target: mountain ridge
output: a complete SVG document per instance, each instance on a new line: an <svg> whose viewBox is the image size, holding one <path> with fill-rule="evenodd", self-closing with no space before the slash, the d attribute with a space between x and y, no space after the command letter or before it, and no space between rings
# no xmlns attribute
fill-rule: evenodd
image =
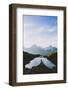
<svg viewBox="0 0 68 90"><path fill-rule="evenodd" d="M29 48L24 48L24 51L29 53L32 54L37 54L44 55L48 56L49 54L57 52L57 48L52 46L51 45L45 48L40 47L35 45L33 45Z"/></svg>

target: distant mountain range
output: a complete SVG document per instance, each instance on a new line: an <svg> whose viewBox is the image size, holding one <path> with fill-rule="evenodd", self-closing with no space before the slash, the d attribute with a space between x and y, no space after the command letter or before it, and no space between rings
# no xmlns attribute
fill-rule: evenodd
<svg viewBox="0 0 68 90"><path fill-rule="evenodd" d="M24 48L24 51L29 53L32 54L39 54L44 56L44 55L48 56L52 54L53 53L57 52L57 48L52 46L50 46L45 48L39 47L35 45L31 46L33 47L28 48Z"/></svg>

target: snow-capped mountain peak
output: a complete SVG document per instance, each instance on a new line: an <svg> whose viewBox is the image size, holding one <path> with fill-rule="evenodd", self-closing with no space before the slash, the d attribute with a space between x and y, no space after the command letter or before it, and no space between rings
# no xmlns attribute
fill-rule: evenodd
<svg viewBox="0 0 68 90"><path fill-rule="evenodd" d="M47 56L52 53L57 52L57 48L52 46L51 45L45 48L40 47L35 45L33 45L29 48L25 48L24 51L29 53L34 54L46 55Z"/></svg>

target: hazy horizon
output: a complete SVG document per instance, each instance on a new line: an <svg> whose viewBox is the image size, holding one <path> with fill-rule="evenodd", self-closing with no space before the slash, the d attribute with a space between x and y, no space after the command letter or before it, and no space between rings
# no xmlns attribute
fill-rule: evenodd
<svg viewBox="0 0 68 90"><path fill-rule="evenodd" d="M50 45L46 47L39 46L34 44L35 45L33 45L29 47L23 47L26 48L30 48L34 46L42 48L46 48L51 46L56 48L58 47Z"/></svg>

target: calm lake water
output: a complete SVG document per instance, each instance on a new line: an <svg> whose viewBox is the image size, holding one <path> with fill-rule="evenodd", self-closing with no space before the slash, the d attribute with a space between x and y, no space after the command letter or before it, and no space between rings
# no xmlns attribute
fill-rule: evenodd
<svg viewBox="0 0 68 90"><path fill-rule="evenodd" d="M57 66L49 60L50 59L45 58L42 56L40 57L39 57L32 59L29 63L25 65L25 68L32 69L32 67L36 67L42 63L43 63L43 66L44 64L47 68L52 69Z"/></svg>

